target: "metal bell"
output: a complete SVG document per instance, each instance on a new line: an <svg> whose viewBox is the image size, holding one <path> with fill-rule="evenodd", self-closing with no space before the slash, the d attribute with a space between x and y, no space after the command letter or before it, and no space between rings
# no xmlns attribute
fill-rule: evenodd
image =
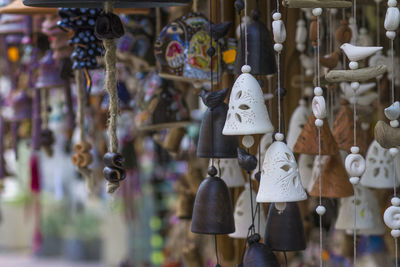
<svg viewBox="0 0 400 267"><path fill-rule="evenodd" d="M298 251L306 249L306 243L304 229L302 219L299 208L297 202L286 202L286 208L282 211L278 211L275 207L275 203L271 204L269 209L264 239L264 243L268 244L273 251Z"/></svg>
<svg viewBox="0 0 400 267"><path fill-rule="evenodd" d="M223 102L228 92L228 88L219 91L213 92L202 91L201 96L205 104L208 108L204 115L200 130L197 151L197 157L210 158L236 158L237 154L238 140L237 136L227 136L222 134L227 114L228 106Z"/></svg>
<svg viewBox="0 0 400 267"><path fill-rule="evenodd" d="M233 215L233 209L228 188L224 181L218 177L210 175L200 185L195 200L193 211L191 229L192 233L205 234L227 234L235 232L235 227ZM210 167L214 169L216 167Z"/></svg>
<svg viewBox="0 0 400 267"><path fill-rule="evenodd" d="M252 19L247 25L248 64L252 67L251 74L256 75L267 75L272 74L276 72L275 53L273 47L273 42L272 37L270 32L264 24L259 20L260 14L259 10L253 10L252 15ZM241 38L244 41L239 41L234 69L234 74L241 74L241 67L245 64L245 60L244 27L242 27L242 31Z"/></svg>
<svg viewBox="0 0 400 267"><path fill-rule="evenodd" d="M246 252L244 258L243 263L243 267L251 267L255 266L260 267L279 267L280 265L276 257L268 245L259 242L259 234L255 234L248 239L249 247ZM258 238L253 238L257 236Z"/></svg>
<svg viewBox="0 0 400 267"><path fill-rule="evenodd" d="M23 4L27 6L40 7L54 7L61 8L59 7L82 8L97 8L102 7L107 0L89 0L85 1L75 0L23 0ZM154 0L150 1L140 0L117 0L113 1L114 7L119 8L145 8L164 7L180 5L185 5L191 2L190 0Z"/></svg>

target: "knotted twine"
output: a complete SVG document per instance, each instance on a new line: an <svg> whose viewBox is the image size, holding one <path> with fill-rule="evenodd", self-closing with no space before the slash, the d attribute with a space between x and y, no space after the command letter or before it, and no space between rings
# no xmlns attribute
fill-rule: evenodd
<svg viewBox="0 0 400 267"><path fill-rule="evenodd" d="M114 153L118 153L117 123L118 117L118 96L117 91L116 68L116 39L104 39L103 43L105 50L105 69L106 73L105 78L105 86L107 91L109 95L109 109L108 128L107 130L109 138L109 152ZM119 187L119 182L111 182L107 181L107 192L111 194L116 191ZM105 13L111 13L113 10L112 2L109 1L105 3L104 9Z"/></svg>

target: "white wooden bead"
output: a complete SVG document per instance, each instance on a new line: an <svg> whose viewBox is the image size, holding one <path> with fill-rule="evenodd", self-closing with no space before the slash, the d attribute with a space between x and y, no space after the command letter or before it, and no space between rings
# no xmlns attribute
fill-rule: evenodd
<svg viewBox="0 0 400 267"><path fill-rule="evenodd" d="M359 147L355 146L352 146L351 149L351 153L355 154L359 153L360 149L359 151Z"/></svg>
<svg viewBox="0 0 400 267"><path fill-rule="evenodd" d="M390 124L392 128L398 128L399 126L399 121L397 120L394 120L390 121Z"/></svg>
<svg viewBox="0 0 400 267"><path fill-rule="evenodd" d="M315 126L319 128L323 126L324 122L322 119L316 119L314 123L315 123Z"/></svg>
<svg viewBox="0 0 400 267"><path fill-rule="evenodd" d="M325 214L326 212L326 208L324 206L320 205L316 208L316 210L317 214L321 216Z"/></svg>
<svg viewBox="0 0 400 267"><path fill-rule="evenodd" d="M393 197L391 200L391 204L394 206L398 206L396 207L400 206L400 198L396 197Z"/></svg>
<svg viewBox="0 0 400 267"><path fill-rule="evenodd" d="M245 136L244 136L242 140L242 144L247 148L249 148L253 146L254 144L254 140L253 136L249 135Z"/></svg>
<svg viewBox="0 0 400 267"><path fill-rule="evenodd" d="M349 64L349 68L352 70L358 69L358 63L355 61L351 61Z"/></svg>
<svg viewBox="0 0 400 267"><path fill-rule="evenodd" d="M365 171L366 167L366 163L364 158L359 154L350 154L346 157L345 162L345 166L346 170L350 177L361 177Z"/></svg>
<svg viewBox="0 0 400 267"><path fill-rule="evenodd" d="M391 229L391 234L393 238L397 238L400 237L400 230L396 229L392 230Z"/></svg>
<svg viewBox="0 0 400 267"><path fill-rule="evenodd" d="M388 6L391 7L396 7L397 5L397 0L388 0Z"/></svg>
<svg viewBox="0 0 400 267"><path fill-rule="evenodd" d="M287 205L286 202L276 202L275 204L275 208L279 211L281 212L284 211Z"/></svg>
<svg viewBox="0 0 400 267"><path fill-rule="evenodd" d="M356 185L359 184L360 180L360 178L358 177L350 177L349 180L352 185Z"/></svg>
<svg viewBox="0 0 400 267"><path fill-rule="evenodd" d="M315 87L314 90L314 94L317 96L322 96L323 95L323 91L321 87Z"/></svg>
<svg viewBox="0 0 400 267"><path fill-rule="evenodd" d="M391 40L394 40L396 36L396 32L394 31L387 31L386 33L386 37Z"/></svg>
<svg viewBox="0 0 400 267"><path fill-rule="evenodd" d="M275 43L277 44L274 44L274 50L279 53L282 51L283 47L283 45L279 43Z"/></svg>
<svg viewBox="0 0 400 267"><path fill-rule="evenodd" d="M352 82L351 84L351 88L355 91L359 89L360 87L360 83L358 82Z"/></svg>
<svg viewBox="0 0 400 267"><path fill-rule="evenodd" d="M281 19L282 15L281 17L281 13L277 12L275 12L272 17L274 21L275 20L276 21Z"/></svg>
<svg viewBox="0 0 400 267"><path fill-rule="evenodd" d="M394 148L390 148L389 151L390 155L393 157L394 157L398 154L399 150L398 148L392 147Z"/></svg>
<svg viewBox="0 0 400 267"><path fill-rule="evenodd" d="M314 96L312 102L312 109L314 116L318 119L322 119L326 118L326 104L325 100L323 96Z"/></svg>
<svg viewBox="0 0 400 267"><path fill-rule="evenodd" d="M315 8L312 10L312 14L315 16L320 16L322 13L322 8Z"/></svg>
<svg viewBox="0 0 400 267"><path fill-rule="evenodd" d="M281 133L276 133L275 135L275 139L278 141L283 141L284 139L284 135Z"/></svg>
<svg viewBox="0 0 400 267"><path fill-rule="evenodd" d="M247 65L243 65L241 69L242 73L250 73L251 71L251 66Z"/></svg>

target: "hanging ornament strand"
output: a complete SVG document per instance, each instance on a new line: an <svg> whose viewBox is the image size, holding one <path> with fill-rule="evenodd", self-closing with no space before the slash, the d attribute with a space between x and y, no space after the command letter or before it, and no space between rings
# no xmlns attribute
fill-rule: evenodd
<svg viewBox="0 0 400 267"><path fill-rule="evenodd" d="M391 106L385 109L385 115L390 121L390 126L396 129L399 125L398 116L400 113L400 105L398 101L395 102L395 75L394 52L394 40L396 37L396 32L399 26L400 20L400 14L396 0L387 0L388 8L385 17L384 26L386 30L386 37L390 40L391 62L391 74ZM387 226L392 229L391 234L394 239L395 249L395 266L398 267L398 238L400 235L400 224L396 223L398 214L398 210L400 205L400 198L397 197L396 186L397 188L397 180L396 173L394 170L393 175L393 197L391 200L391 206L384 211L384 221ZM390 147L389 152L392 158L393 169L395 169L395 158L398 154L399 151L397 147Z"/></svg>
<svg viewBox="0 0 400 267"><path fill-rule="evenodd" d="M122 24L118 16L112 13L113 8L112 6L112 2L109 1L105 3L104 10L105 14L99 17L96 22L96 36L103 39L103 44L105 48L105 67L106 71L105 80L105 84L109 97L109 111L108 130L107 130L109 138L109 152L104 155L104 162L106 166L103 171L105 177L108 182L107 185L107 193L113 193L118 189L121 181L125 179L126 173L123 166L124 162L124 159L122 155L118 153L117 123L119 112L116 74L116 38L123 36L123 28L119 30L118 26L113 25L112 29L116 28L120 31L114 32L107 32L98 21L111 23L111 16L118 21L122 28Z"/></svg>

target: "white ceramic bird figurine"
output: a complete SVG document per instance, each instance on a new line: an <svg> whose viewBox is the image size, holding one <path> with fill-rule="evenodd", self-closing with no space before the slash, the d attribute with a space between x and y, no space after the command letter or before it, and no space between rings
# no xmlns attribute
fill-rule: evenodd
<svg viewBox="0 0 400 267"><path fill-rule="evenodd" d="M347 43L345 43L340 47L344 52L350 61L357 61L362 60L372 55L381 50L382 50L383 47L376 47L370 46L366 47L362 46L355 46L351 44Z"/></svg>
<svg viewBox="0 0 400 267"><path fill-rule="evenodd" d="M359 88L356 92L356 96L354 95L354 91L351 87L351 83L343 82L339 84L344 95L342 97L348 101L352 104L356 101L356 104L363 106L367 106L372 104L372 103L377 97L377 93L371 91L376 85L376 83L366 83L360 84Z"/></svg>

